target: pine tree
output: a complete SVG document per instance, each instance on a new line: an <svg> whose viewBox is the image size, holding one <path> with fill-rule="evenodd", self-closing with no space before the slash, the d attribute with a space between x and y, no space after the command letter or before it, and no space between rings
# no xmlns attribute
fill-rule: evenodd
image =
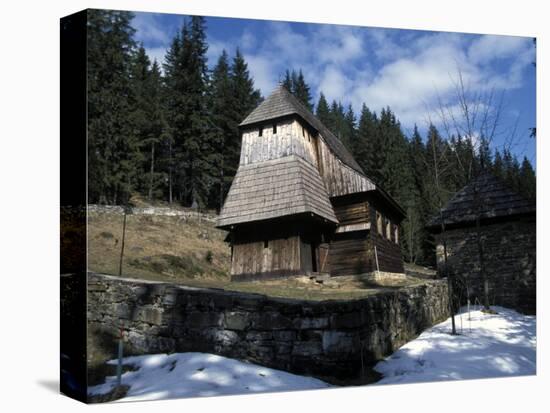
<svg viewBox="0 0 550 413"><path fill-rule="evenodd" d="M155 168L158 163L160 145L165 136L165 123L162 92L162 82L159 64L155 61L152 66L143 46L139 46L131 71L131 108L128 115L139 150L135 157L135 162L138 167L138 173L136 179L136 189L148 197L150 201L154 198L160 198L162 194L162 187L164 183L165 177L160 168Z"/></svg>
<svg viewBox="0 0 550 413"><path fill-rule="evenodd" d="M369 168L368 162L369 158L368 147L368 141L375 132L377 127L375 114L370 111L364 103L362 107L357 130L355 136L352 152L356 160L363 170L369 175L367 172Z"/></svg>
<svg viewBox="0 0 550 413"><path fill-rule="evenodd" d="M356 144L356 138L357 140L356 131L356 124L357 120L355 114L351 105L349 105L344 115L342 124L341 139L343 142L347 142L347 147L353 154L353 150Z"/></svg>
<svg viewBox="0 0 550 413"><path fill-rule="evenodd" d="M504 168L502 156L499 150L497 149L496 149L494 154L494 158L492 168L492 174L501 179L503 179L504 175Z"/></svg>
<svg viewBox="0 0 550 413"><path fill-rule="evenodd" d="M238 48L231 64L231 86L233 101L231 106L232 112L232 128L233 132L226 141L225 152L226 159L224 163L226 169L225 176L226 180L225 185L225 194L229 189L230 184L237 170L239 164L241 147L241 140L238 125L249 113L261 103L261 95L259 90L254 88L254 82L250 75L247 63Z"/></svg>
<svg viewBox="0 0 550 413"><path fill-rule="evenodd" d="M294 93L293 82L290 71L287 69L286 68L284 80L282 82L282 86L285 87L288 92L293 93Z"/></svg>
<svg viewBox="0 0 550 413"><path fill-rule="evenodd" d="M139 152L138 144L128 117L131 107L131 95L130 74L135 46L133 39L134 30L130 24L134 14L128 12L105 10L89 10L87 31L88 41L88 134L89 154L88 175L89 181L88 194L90 202L110 203L115 204L127 202L134 187L137 173L136 156Z"/></svg>
<svg viewBox="0 0 550 413"><path fill-rule="evenodd" d="M309 85L306 82L301 68L298 73L294 70L290 71L286 69L284 79L281 84L291 93L302 103L311 111L313 111L313 105L311 102L312 98Z"/></svg>
<svg viewBox="0 0 550 413"><path fill-rule="evenodd" d="M333 101L330 108L330 114L329 118L328 125L326 125L329 129L350 151L351 149L351 143L348 138L346 134L346 123L344 109L341 103L334 100Z"/></svg>
<svg viewBox="0 0 550 413"><path fill-rule="evenodd" d="M312 98L309 85L305 81L305 79L302 70L300 69L296 78L293 85L293 93L310 111L314 111L313 110Z"/></svg>
<svg viewBox="0 0 550 413"><path fill-rule="evenodd" d="M230 175L227 165L232 162L228 159L227 153L235 150L235 139L236 128L233 110L233 106L235 102L233 94L229 62L229 58L226 51L223 50L212 73L210 89L210 112L215 134L216 150L220 155L219 178L210 199L210 205L216 205L220 210L223 203L226 190L225 176Z"/></svg>
<svg viewBox="0 0 550 413"><path fill-rule="evenodd" d="M521 193L529 199L536 199L536 179L534 170L529 160L525 156L522 162L520 171L519 176L519 180L521 191Z"/></svg>
<svg viewBox="0 0 550 413"><path fill-rule="evenodd" d="M326 99L323 93L321 91L317 106L316 107L316 116L327 128L329 127L330 119L330 111L327 100Z"/></svg>
<svg viewBox="0 0 550 413"><path fill-rule="evenodd" d="M180 140L180 131L178 127L182 122L180 116L180 110L183 106L184 94L177 92L182 89L181 51L182 43L180 33L177 33L172 40L170 48L167 51L163 65L164 71L163 86L164 106L164 110L166 114L166 135L165 144L163 147L165 162L164 168L168 176L167 199L169 203L173 202L175 197L177 177L177 173L175 168L176 140Z"/></svg>
<svg viewBox="0 0 550 413"><path fill-rule="evenodd" d="M407 206L407 218L402 226L403 230L402 244L405 256L409 262L420 262L428 264L432 254L431 247L428 242L428 235L425 229L426 223L433 211L427 209L424 201L425 197L426 185L425 185L429 178L427 175L427 169L426 150L420 134L415 124L413 133L409 145L409 166L411 170L412 181L411 186L409 203Z"/></svg>
<svg viewBox="0 0 550 413"><path fill-rule="evenodd" d="M208 198L219 172L218 157L215 148L216 135L208 115L207 98L208 75L206 60L207 48L204 17L194 16L184 22L180 34L175 37L167 54L165 66L167 97L167 114L170 149L170 163L169 180L179 200L185 205L196 203L202 207L207 206Z"/></svg>

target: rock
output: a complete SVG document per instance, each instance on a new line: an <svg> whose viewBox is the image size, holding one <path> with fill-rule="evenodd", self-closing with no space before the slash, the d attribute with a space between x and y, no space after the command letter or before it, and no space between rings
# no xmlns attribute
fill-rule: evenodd
<svg viewBox="0 0 550 413"><path fill-rule="evenodd" d="M295 342L292 349L292 355L301 356L307 356L312 357L310 356L318 355L322 353L322 347L320 342L316 341L307 341L305 342Z"/></svg>
<svg viewBox="0 0 550 413"><path fill-rule="evenodd" d="M328 330L323 332L322 337L322 346L323 352L328 353L352 353L354 349L354 337L350 333L337 331Z"/></svg>
<svg viewBox="0 0 550 413"><path fill-rule="evenodd" d="M240 331L244 330L248 327L249 323L245 313L241 312L236 312L230 311L232 312L226 312L224 318L224 324L227 329L232 330L236 330Z"/></svg>

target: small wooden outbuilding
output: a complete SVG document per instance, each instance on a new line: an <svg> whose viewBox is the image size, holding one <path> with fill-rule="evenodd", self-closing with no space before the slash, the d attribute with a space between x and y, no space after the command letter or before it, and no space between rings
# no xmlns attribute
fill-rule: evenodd
<svg viewBox="0 0 550 413"><path fill-rule="evenodd" d="M332 275L347 275L373 272L378 269L382 272L403 273L403 264L399 241L399 225L405 215L401 207L381 188L368 178L347 149L307 108L283 87L279 87L240 124L242 139L240 164L219 217L217 226L230 232L227 239L231 244L231 273L234 280L264 279L285 276L324 273Z"/></svg>
<svg viewBox="0 0 550 413"><path fill-rule="evenodd" d="M535 203L514 192L501 180L489 173L485 173L475 179L462 189L447 203L442 212L445 231L443 235L440 215L436 216L428 223L428 229L435 235L438 270L444 274L444 239L447 247L447 272L454 276L463 296L469 296L471 303L483 303L484 285L481 269L485 272L489 286L489 304L513 308L529 313L536 313L536 207ZM481 244L481 256L478 241L478 227Z"/></svg>

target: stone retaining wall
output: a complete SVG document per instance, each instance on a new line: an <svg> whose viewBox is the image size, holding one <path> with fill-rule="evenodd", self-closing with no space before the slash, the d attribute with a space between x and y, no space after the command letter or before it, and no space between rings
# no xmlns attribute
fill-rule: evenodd
<svg viewBox="0 0 550 413"><path fill-rule="evenodd" d="M351 301L301 301L211 289L203 289L90 274L88 280L88 323L91 342L102 343L103 347L115 349L114 340L118 333L118 325L123 325L127 335L126 352L135 354L196 351L214 353L296 373L315 376L337 383L348 384L373 381L371 368L375 363L418 335L425 329L448 317L448 302L446 281L428 281L423 285L386 292Z"/></svg>
<svg viewBox="0 0 550 413"><path fill-rule="evenodd" d="M168 207L129 207L130 213L136 215L146 215L169 216L175 216L189 218L204 219L205 221L216 222L217 218L216 214L212 212L201 212L190 209L180 209ZM123 206L113 205L103 205L91 204L87 206L88 212L119 214L123 214L124 210Z"/></svg>

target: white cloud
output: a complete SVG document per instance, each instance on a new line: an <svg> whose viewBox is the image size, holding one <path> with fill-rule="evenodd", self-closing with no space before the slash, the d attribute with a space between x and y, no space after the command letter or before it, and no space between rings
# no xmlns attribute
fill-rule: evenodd
<svg viewBox="0 0 550 413"><path fill-rule="evenodd" d="M338 100L342 100L342 97L347 95L352 82L349 78L344 75L342 71L333 65L331 65L325 69L323 74L319 85L319 89L322 90L326 97L330 100L334 99Z"/></svg>
<svg viewBox="0 0 550 413"><path fill-rule="evenodd" d="M145 50L148 56L151 61L152 64L154 60L156 60L162 71L162 65L164 62L164 60L167 50L165 47L157 47L155 48L145 48Z"/></svg>
<svg viewBox="0 0 550 413"><path fill-rule="evenodd" d="M513 57L524 52L532 44L532 39L524 37L493 35L484 35L473 41L468 50L468 56L473 62L480 63L488 63L494 60Z"/></svg>
<svg viewBox="0 0 550 413"><path fill-rule="evenodd" d="M155 14L149 13L136 13L135 17L132 22L133 27L136 29L136 39L141 42L147 43L164 44L168 44L170 40L169 35Z"/></svg>
<svg viewBox="0 0 550 413"><path fill-rule="evenodd" d="M248 65L249 70L254 80L254 84L255 88L259 88L264 96L266 96L274 89L278 82L278 75L273 71L271 59L256 55L244 55L245 59Z"/></svg>
<svg viewBox="0 0 550 413"><path fill-rule="evenodd" d="M350 27L330 25L312 25L299 28L289 23L270 22L264 26L262 33L252 33L245 28L240 37L232 39L210 39L211 49L210 54L219 54L224 46L231 54L237 45L243 50L256 86L266 95L270 93L287 69L302 69L316 101L320 90L331 100L340 100L345 105L351 103L358 114L363 103L376 112L389 105L405 127L432 121L437 122L437 111L438 99L452 106L456 101L456 86L459 72L468 88L484 91L494 88L502 90L516 88L522 84L526 67L534 60L531 39L506 36L479 36L454 33L438 33ZM509 59L506 65L498 64L502 59Z"/></svg>

